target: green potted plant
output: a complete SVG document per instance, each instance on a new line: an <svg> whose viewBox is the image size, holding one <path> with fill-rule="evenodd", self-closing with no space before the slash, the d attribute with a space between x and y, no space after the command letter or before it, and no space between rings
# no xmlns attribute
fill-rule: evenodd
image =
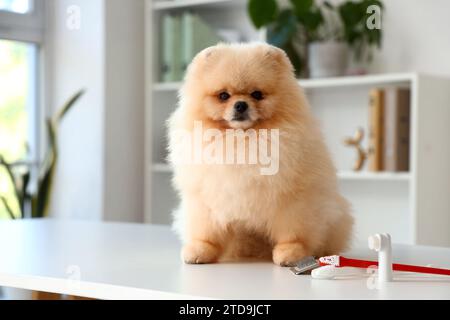
<svg viewBox="0 0 450 320"><path fill-rule="evenodd" d="M61 109L52 118L47 119L48 149L44 160L40 168L37 180L33 188L35 191L31 193L29 188L31 179L32 165L25 162L21 163L9 163L0 153L0 167L4 168L6 172L14 191L14 200L17 204L18 212L15 212L5 196L0 195L0 207L2 204L11 219L40 218L47 216L48 214L50 199L53 177L55 172L58 154L57 141L57 137L58 127L63 118L81 97L85 92L82 90L69 99Z"/></svg>
<svg viewBox="0 0 450 320"><path fill-rule="evenodd" d="M334 77L346 75L349 53L349 48L347 43L342 39L341 32L341 21L334 7L326 1L319 7L323 17L323 21L318 30L319 36L311 41L307 44L308 56L308 64L309 76L313 78Z"/></svg>
<svg viewBox="0 0 450 320"><path fill-rule="evenodd" d="M366 29L366 22L370 14L366 11L370 6L375 5L382 7L381 1L369 0L345 1L338 5L334 5L327 1L317 2L313 0L290 0L290 7L280 8L276 0L249 0L248 7L249 15L256 29L266 28L267 42L285 50L293 63L299 77L315 77L338 76L343 75L346 71L349 47L353 53L353 57L359 61L366 61L372 57L361 52L370 52L374 45L381 46L381 29Z"/></svg>
<svg viewBox="0 0 450 320"><path fill-rule="evenodd" d="M6 197L0 195L0 205L5 208L11 219L40 218L48 216L52 183L56 167L58 152L57 144L58 128L61 121L69 111L81 97L84 93L84 89L76 94L51 118L47 119L48 149L44 160L40 168L40 171L32 193L29 187L31 179L32 165L25 162L14 163L10 163L0 154L0 167L4 168L6 172L14 191L14 200L17 204L18 212L15 211ZM6 298L12 300L29 300L33 297L31 291L21 289L0 287L0 290Z"/></svg>
<svg viewBox="0 0 450 320"><path fill-rule="evenodd" d="M361 0L357 1L346 1L333 8L339 13L342 25L342 39L348 44L351 49L352 55L351 61L353 64L351 72L359 74L366 72L366 64L372 60L374 49L380 49L382 44L381 14L384 7L381 0Z"/></svg>
<svg viewBox="0 0 450 320"><path fill-rule="evenodd" d="M249 16L254 25L257 29L264 27L266 28L267 42L285 50L294 66L299 77L308 77L308 50L307 45L309 42L318 40L319 36L318 31L324 20L320 8L315 5L313 0L290 0L292 6L287 8L280 9L276 0L249 0L248 7Z"/></svg>

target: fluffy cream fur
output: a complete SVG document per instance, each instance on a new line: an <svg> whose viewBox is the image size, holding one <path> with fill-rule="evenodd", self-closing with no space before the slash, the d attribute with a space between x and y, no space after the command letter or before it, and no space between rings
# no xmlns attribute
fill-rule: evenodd
<svg viewBox="0 0 450 320"><path fill-rule="evenodd" d="M188 69L185 84L181 90L179 106L169 121L169 159L173 162L184 146L174 135L176 129L192 130L194 121L202 121L203 128L216 128L224 132L229 128L280 129L279 173L269 176L260 175L259 165L175 165L174 185L182 200L181 208L175 213L175 226L182 236L184 244L182 256L186 263L211 263L230 258L271 256L275 264L287 266L308 255L320 256L339 253L349 245L353 221L348 203L338 192L336 173L318 125L311 113L305 97L294 76L292 65L283 51L264 43L221 45L209 48L198 54ZM231 116L235 102L245 100L249 105L250 120L243 122L233 121ZM256 90L263 92L264 99L258 102L250 94ZM227 102L220 101L218 95L226 90L231 96Z"/></svg>

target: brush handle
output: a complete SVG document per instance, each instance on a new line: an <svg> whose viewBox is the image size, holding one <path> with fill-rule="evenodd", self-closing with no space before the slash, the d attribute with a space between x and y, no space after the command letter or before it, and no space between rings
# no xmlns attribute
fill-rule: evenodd
<svg viewBox="0 0 450 320"><path fill-rule="evenodd" d="M450 269L445 269L429 267L417 266L403 264L399 264L393 263L393 270L396 271L410 272L419 273L431 274L442 275L450 275ZM378 266L378 262L374 261L371 261L355 259L346 258L341 256L339 260L339 267L350 267L367 268L373 266Z"/></svg>
<svg viewBox="0 0 450 320"><path fill-rule="evenodd" d="M448 269L435 268L431 267L415 266L400 264L393 264L393 270L398 271L412 272L419 273L433 274L440 275L446 275L450 276L450 270Z"/></svg>

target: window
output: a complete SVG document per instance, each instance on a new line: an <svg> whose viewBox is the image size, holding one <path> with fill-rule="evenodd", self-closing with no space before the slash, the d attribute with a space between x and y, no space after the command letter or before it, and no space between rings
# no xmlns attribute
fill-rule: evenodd
<svg viewBox="0 0 450 320"><path fill-rule="evenodd" d="M9 11L16 13L23 14L29 13L31 11L32 1L30 0L0 0L0 10Z"/></svg>
<svg viewBox="0 0 450 320"><path fill-rule="evenodd" d="M44 4L43 0L0 0L0 38L5 39L26 41L36 43L41 43L43 38L43 20Z"/></svg>
<svg viewBox="0 0 450 320"><path fill-rule="evenodd" d="M36 172L36 164L39 158L39 133L40 119L38 105L38 88L39 54L42 44L42 0L0 0L0 154L8 163L12 164L13 171L16 177L20 176L27 168L31 168L32 173ZM11 181L4 167L0 165L0 195L4 198L16 217L20 214L19 207ZM10 214L0 199L0 219L9 218Z"/></svg>

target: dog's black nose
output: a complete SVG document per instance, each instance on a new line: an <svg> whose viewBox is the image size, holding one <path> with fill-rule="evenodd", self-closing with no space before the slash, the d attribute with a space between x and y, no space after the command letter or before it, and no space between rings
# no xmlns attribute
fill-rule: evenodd
<svg viewBox="0 0 450 320"><path fill-rule="evenodd" d="M248 104L244 101L238 101L235 105L234 107L236 112L241 114L247 111L248 109Z"/></svg>

